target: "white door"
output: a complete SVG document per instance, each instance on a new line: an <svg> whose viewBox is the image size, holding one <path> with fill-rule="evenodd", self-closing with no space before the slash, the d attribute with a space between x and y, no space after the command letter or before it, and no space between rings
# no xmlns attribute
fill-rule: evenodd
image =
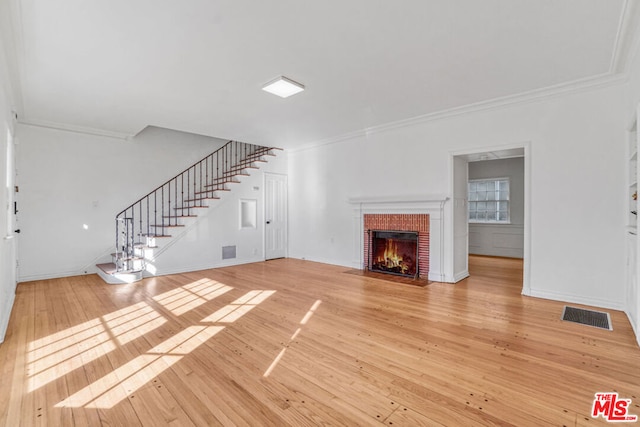
<svg viewBox="0 0 640 427"><path fill-rule="evenodd" d="M6 185L6 233L4 238L6 251L4 251L5 257L3 261L5 273L9 283L13 285L13 292L17 284L17 236L16 232L19 233L17 221L17 205L15 179L16 172L15 163L15 151L16 145L11 130L6 128L6 175L5 179Z"/></svg>
<svg viewBox="0 0 640 427"><path fill-rule="evenodd" d="M14 232L15 223L14 202L14 180L15 174L14 145L11 132L8 128L4 129L0 128L0 133L4 130L6 134L0 134L0 163L5 176L0 177L4 185L0 185L0 200L7 206L0 209L0 250L0 343L4 339L16 291L17 279L16 236Z"/></svg>
<svg viewBox="0 0 640 427"><path fill-rule="evenodd" d="M265 259L269 259L282 258L286 256L287 244L287 176L275 174L265 174Z"/></svg>

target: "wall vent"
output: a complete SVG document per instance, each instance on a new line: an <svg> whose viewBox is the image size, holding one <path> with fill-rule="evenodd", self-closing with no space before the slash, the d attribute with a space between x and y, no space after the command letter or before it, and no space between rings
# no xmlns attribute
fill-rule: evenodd
<svg viewBox="0 0 640 427"><path fill-rule="evenodd" d="M236 246L234 245L232 246L226 246L222 247L222 258L223 260L236 258Z"/></svg>

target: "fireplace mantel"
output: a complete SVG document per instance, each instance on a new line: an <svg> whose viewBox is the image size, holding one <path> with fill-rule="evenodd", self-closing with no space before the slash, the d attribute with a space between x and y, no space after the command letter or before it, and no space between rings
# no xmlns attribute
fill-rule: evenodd
<svg viewBox="0 0 640 427"><path fill-rule="evenodd" d="M348 204L360 205L364 207L366 205L391 204L439 204L448 201L450 196L439 194L434 195L424 195L402 196L395 195L385 196L359 197L353 197L348 199Z"/></svg>
<svg viewBox="0 0 640 427"><path fill-rule="evenodd" d="M360 243L354 249L354 267L362 268L364 261L363 255L364 249L364 240L363 235L365 214L407 214L422 213L429 214L430 223L429 264L429 280L438 281L447 281L444 272L444 247L443 243L444 235L444 208L450 197L444 194L426 194L422 195L395 195L352 197L347 200L353 207L354 232L356 232L355 241Z"/></svg>

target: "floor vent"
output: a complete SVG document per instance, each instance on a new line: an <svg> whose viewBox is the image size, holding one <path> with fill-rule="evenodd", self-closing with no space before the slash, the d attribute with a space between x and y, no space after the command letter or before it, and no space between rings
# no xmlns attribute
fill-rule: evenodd
<svg viewBox="0 0 640 427"><path fill-rule="evenodd" d="M603 329L613 330L609 313L583 309L568 306L564 306L562 317L562 320L569 321Z"/></svg>

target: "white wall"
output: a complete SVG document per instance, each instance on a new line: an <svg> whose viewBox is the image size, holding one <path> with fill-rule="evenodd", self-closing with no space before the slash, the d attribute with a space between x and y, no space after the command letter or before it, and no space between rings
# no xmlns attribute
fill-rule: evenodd
<svg viewBox="0 0 640 427"><path fill-rule="evenodd" d="M5 76L8 75L6 59L1 37L0 40L0 178L0 343L4 340L15 295L16 277L15 245L16 241L12 228L12 220L13 190L15 171L12 156L8 132L13 133L12 103L10 94L11 90L9 82Z"/></svg>
<svg viewBox="0 0 640 427"><path fill-rule="evenodd" d="M360 232L355 230L348 199L354 197L396 196L450 193L451 152L530 142L531 190L530 295L615 308L623 308L624 237L622 212L624 208L623 193L617 190L624 187L624 138L628 113L625 109L624 84L611 86L431 121L389 128L335 143L297 151L290 153L290 256L333 263L358 268L359 247L353 239ZM445 207L449 221L445 226L445 234L452 237L450 201ZM453 273L452 259L444 259L445 267ZM450 247L445 253L454 255Z"/></svg>
<svg viewBox="0 0 640 427"><path fill-rule="evenodd" d="M485 161L470 162L468 166L469 174L469 180L478 179L509 178L510 184L510 224L480 223L469 223L469 253L473 254L522 258L524 249L524 158L510 158Z"/></svg>
<svg viewBox="0 0 640 427"><path fill-rule="evenodd" d="M95 262L108 260L108 254L115 250L115 215L130 204L221 146L227 141L157 128L148 128L130 141L19 124L17 131L20 141L18 160L20 183L19 218L21 229L19 251L20 281L76 275L94 271Z"/></svg>

